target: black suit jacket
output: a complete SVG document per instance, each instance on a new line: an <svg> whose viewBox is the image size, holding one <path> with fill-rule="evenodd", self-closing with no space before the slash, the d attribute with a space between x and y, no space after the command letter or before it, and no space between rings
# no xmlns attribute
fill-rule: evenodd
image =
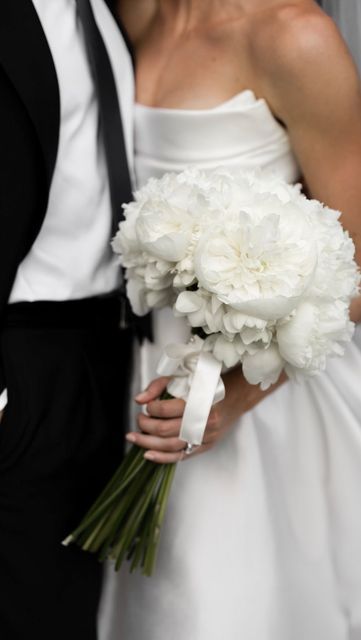
<svg viewBox="0 0 361 640"><path fill-rule="evenodd" d="M60 100L58 83L52 56L41 25L31 0L1 0L0 13L0 331L3 324L5 310L19 264L29 251L39 232L46 213L50 187L57 155L60 121ZM6 384L0 355L0 393Z"/></svg>

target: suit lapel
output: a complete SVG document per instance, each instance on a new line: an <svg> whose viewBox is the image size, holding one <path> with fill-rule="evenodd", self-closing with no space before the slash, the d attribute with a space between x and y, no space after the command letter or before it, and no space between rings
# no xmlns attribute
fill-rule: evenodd
<svg viewBox="0 0 361 640"><path fill-rule="evenodd" d="M27 110L37 133L43 153L49 188L51 182L57 153L60 119L60 102L58 82L55 69L50 50L37 14L31 0L1 0L0 18L0 62L14 86Z"/></svg>

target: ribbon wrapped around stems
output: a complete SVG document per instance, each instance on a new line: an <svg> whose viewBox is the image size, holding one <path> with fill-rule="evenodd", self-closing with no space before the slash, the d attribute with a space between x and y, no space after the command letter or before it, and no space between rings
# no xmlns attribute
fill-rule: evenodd
<svg viewBox="0 0 361 640"><path fill-rule="evenodd" d="M225 397L225 389L221 376L222 364L209 352L204 349L205 341L198 336L193 336L187 344L171 344L166 347L157 368L157 373L162 376L171 376L172 379L168 386L169 393L175 397L181 398L187 401L182 421L179 438L192 445L198 445L202 444L204 434L211 407Z"/></svg>

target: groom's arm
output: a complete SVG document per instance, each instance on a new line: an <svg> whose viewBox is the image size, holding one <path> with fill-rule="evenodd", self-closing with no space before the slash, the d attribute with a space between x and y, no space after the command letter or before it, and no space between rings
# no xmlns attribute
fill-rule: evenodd
<svg viewBox="0 0 361 640"><path fill-rule="evenodd" d="M0 60L0 137L1 143L0 152L0 346L6 310L12 286L19 264L29 249L29 245L35 233L34 220L38 219L37 212L43 208L46 195L45 174L41 152L37 137L27 112L9 78L1 66ZM6 387L6 377L3 364L2 351L0 347L0 411L2 411L5 397L3 393Z"/></svg>

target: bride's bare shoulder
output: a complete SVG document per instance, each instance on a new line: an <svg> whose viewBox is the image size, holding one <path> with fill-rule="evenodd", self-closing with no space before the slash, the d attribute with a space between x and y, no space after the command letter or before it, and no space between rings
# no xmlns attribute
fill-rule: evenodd
<svg viewBox="0 0 361 640"><path fill-rule="evenodd" d="M308 106L311 112L320 100L335 103L339 97L358 101L360 93L358 73L345 43L334 22L313 2L285 5L268 20L254 29L253 57L258 74L262 79L264 92L278 115L282 117L290 111L297 112L301 101L304 109Z"/></svg>
<svg viewBox="0 0 361 640"><path fill-rule="evenodd" d="M156 6L156 0L117 0L117 12L125 27L131 41L135 44L141 39L153 17Z"/></svg>
<svg viewBox="0 0 361 640"><path fill-rule="evenodd" d="M301 69L305 73L313 71L317 73L317 69L325 63L339 62L346 59L350 63L350 55L338 29L333 20L324 13L314 2L300 3L290 3L284 5L272 14L272 19L264 20L258 24L254 31L254 44L253 51L258 63L266 72L279 76L293 74Z"/></svg>

